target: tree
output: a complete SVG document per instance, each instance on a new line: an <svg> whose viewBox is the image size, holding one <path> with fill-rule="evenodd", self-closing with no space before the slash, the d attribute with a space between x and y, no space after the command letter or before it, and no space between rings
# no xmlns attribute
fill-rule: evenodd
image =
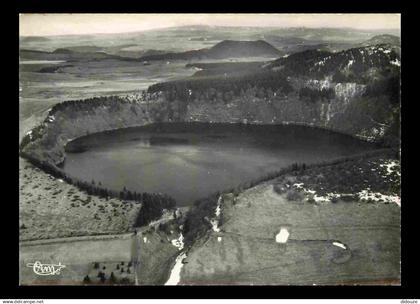
<svg viewBox="0 0 420 304"><path fill-rule="evenodd" d="M121 284L125 284L126 285L130 284L130 280L127 278L122 278L120 281Z"/></svg>
<svg viewBox="0 0 420 304"><path fill-rule="evenodd" d="M100 279L101 283L105 283L106 279L105 274L102 274L104 275L100 277Z"/></svg>
<svg viewBox="0 0 420 304"><path fill-rule="evenodd" d="M83 283L86 284L90 284L91 282L91 280L89 276L87 275L86 275L83 280Z"/></svg>
<svg viewBox="0 0 420 304"><path fill-rule="evenodd" d="M101 283L104 283L106 281L106 277L104 272L100 271L99 270L97 277L100 278Z"/></svg>
<svg viewBox="0 0 420 304"><path fill-rule="evenodd" d="M109 278L109 282L112 284L114 284L118 281L117 280L113 272L112 271Z"/></svg>

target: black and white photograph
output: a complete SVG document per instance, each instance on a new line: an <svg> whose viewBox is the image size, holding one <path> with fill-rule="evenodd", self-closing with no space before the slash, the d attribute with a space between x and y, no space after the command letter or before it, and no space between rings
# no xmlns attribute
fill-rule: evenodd
<svg viewBox="0 0 420 304"><path fill-rule="evenodd" d="M401 286L401 203L401 150L401 63L401 20L400 13L263 13L20 13L19 22L19 286L79 285L83 288L90 286L229 286L357 286L362 285Z"/></svg>

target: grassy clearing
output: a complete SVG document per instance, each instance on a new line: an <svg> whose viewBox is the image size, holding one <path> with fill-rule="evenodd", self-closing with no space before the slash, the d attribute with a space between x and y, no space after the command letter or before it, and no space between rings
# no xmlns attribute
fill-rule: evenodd
<svg viewBox="0 0 420 304"><path fill-rule="evenodd" d="M108 263L114 261L131 261L131 255L130 248L132 241L130 234L117 236L113 238L96 238L88 239L68 238L60 239L55 242L40 243L40 242L20 243L20 283L26 285L38 284L65 285L77 285L82 284L84 277L90 273L93 262L100 261ZM34 263L34 261L39 261L44 264L49 263L57 264L60 262L66 266L59 276L39 276L35 275L32 269L26 266L27 263Z"/></svg>
<svg viewBox="0 0 420 304"><path fill-rule="evenodd" d="M233 194L224 194L221 209L222 217L219 222L219 232L209 230L194 242L189 249L188 257L181 273L181 284L203 284L207 285L236 284L310 285L315 284L400 284L400 208L395 204L369 203L351 195L332 202L319 203L313 199L314 195L306 193L293 186L300 183L320 195L334 191L341 193L353 193L369 187L374 191L399 195L399 166L397 160L390 158L389 154L379 154L366 157L358 157L331 164L315 165L303 170L302 165L279 176ZM291 235L285 244L276 243L275 238L281 227L286 227ZM345 249L334 246L333 241L345 244Z"/></svg>
<svg viewBox="0 0 420 304"><path fill-rule="evenodd" d="M136 281L140 285L163 285L167 279L173 261L178 253L178 249L171 242L179 237L177 231L165 232L161 229L150 227L143 227L136 235L132 233L127 234L96 236L77 237L21 242L20 247L20 283L24 285L78 285L82 284L89 285L133 285ZM58 276L44 277L35 275L32 269L25 265L39 261L44 264L49 263L58 264L59 262L66 266ZM135 265L138 260L137 272Z"/></svg>
<svg viewBox="0 0 420 304"><path fill-rule="evenodd" d="M20 159L19 178L19 210L20 240L46 239L51 238L90 235L123 233L131 230L141 205L133 202L116 199L106 199L86 194L75 187L51 176L34 167L24 160Z"/></svg>
<svg viewBox="0 0 420 304"><path fill-rule="evenodd" d="M230 284L234 285L241 284L305 285L320 284L364 284L364 282L378 282L388 280L399 283L400 277L400 208L394 204L362 204L355 202L345 202L318 204L309 203L305 200L289 201L286 193L280 195L274 192L272 183L268 182L247 190L236 196L225 196L222 206L222 218L219 232L209 232L207 238L203 238L192 246L181 274L181 284ZM287 227L290 237L285 244L276 243L275 238L281 227ZM334 240L345 244L346 250L333 245Z"/></svg>

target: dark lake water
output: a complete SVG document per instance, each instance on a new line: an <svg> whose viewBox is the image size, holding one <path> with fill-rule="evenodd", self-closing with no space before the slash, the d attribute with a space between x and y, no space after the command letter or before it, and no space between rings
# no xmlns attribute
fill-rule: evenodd
<svg viewBox="0 0 420 304"><path fill-rule="evenodd" d="M323 130L299 126L258 126L234 124L176 123L167 123L94 134L77 139L66 146L67 155L63 170L72 176L89 182L93 179L108 188L119 191L125 187L129 190L139 192L156 192L165 193L175 198L180 206L191 205L195 199L201 198L220 190L228 189L294 163L311 163L366 151L374 148L374 146L347 136Z"/></svg>

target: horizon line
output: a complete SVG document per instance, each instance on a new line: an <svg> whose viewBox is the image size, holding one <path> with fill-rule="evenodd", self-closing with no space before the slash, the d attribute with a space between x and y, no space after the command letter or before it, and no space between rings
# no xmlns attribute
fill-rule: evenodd
<svg viewBox="0 0 420 304"><path fill-rule="evenodd" d="M364 29L346 26L345 27L327 26L320 27L300 26L263 26L265 25L257 26L239 26L219 25L197 24L192 24L188 25L184 25L163 27L159 27L151 29L138 30L117 32L99 32L91 33L69 34L55 34L33 35L20 35L19 33L19 38L32 37L52 37L75 36L105 35L122 34L139 33L169 29L188 27L207 27L214 28L218 27L233 28L264 28L287 29L295 29L299 28L306 29L349 29L357 31L375 32L386 31L401 31L401 27L392 28L388 28Z"/></svg>

